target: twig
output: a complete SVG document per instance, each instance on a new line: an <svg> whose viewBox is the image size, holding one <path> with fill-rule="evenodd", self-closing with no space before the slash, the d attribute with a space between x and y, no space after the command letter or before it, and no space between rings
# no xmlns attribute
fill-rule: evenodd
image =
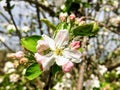
<svg viewBox="0 0 120 90"><path fill-rule="evenodd" d="M83 86L84 75L85 69L85 59L86 53L83 53L83 61L81 65L79 67L79 77L77 85L77 90L82 90ZM87 38L88 37L83 37L82 47L84 50L85 51L86 51L85 48L86 50Z"/></svg>
<svg viewBox="0 0 120 90"><path fill-rule="evenodd" d="M13 17L13 16L11 12L10 0L8 0L6 1L7 5L7 9L9 10L7 10L9 14L14 25L16 29L16 32L19 38L20 41L22 37L20 32L19 29L18 29Z"/></svg>
<svg viewBox="0 0 120 90"><path fill-rule="evenodd" d="M43 32L41 29L41 24L40 19L39 8L37 4L36 5L36 9L38 21L40 32L42 36ZM37 0L35 1L38 2Z"/></svg>
<svg viewBox="0 0 120 90"><path fill-rule="evenodd" d="M20 1L25 1L36 5L40 7L44 10L48 12L50 12L48 13L52 16L55 16L55 13L51 8L44 5L40 3L33 0L22 0Z"/></svg>
<svg viewBox="0 0 120 90"><path fill-rule="evenodd" d="M83 84L84 74L85 68L85 64L84 61L80 67L79 65L80 70L79 73L79 77L77 86L77 90L82 90Z"/></svg>
<svg viewBox="0 0 120 90"><path fill-rule="evenodd" d="M10 22L10 21L0 10L0 13L9 24Z"/></svg>
<svg viewBox="0 0 120 90"><path fill-rule="evenodd" d="M49 90L52 77L52 74L51 69L50 67L50 71L47 83L46 84L46 85L43 90Z"/></svg>
<svg viewBox="0 0 120 90"><path fill-rule="evenodd" d="M8 45L1 40L0 41L9 51L14 52L16 52L11 49L11 47L10 49Z"/></svg>
<svg viewBox="0 0 120 90"><path fill-rule="evenodd" d="M107 67L108 71L111 71L116 68L120 66L120 61Z"/></svg>

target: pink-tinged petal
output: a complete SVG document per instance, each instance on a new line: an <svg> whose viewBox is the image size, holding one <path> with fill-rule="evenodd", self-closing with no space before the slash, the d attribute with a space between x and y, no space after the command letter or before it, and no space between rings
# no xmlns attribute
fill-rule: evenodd
<svg viewBox="0 0 120 90"><path fill-rule="evenodd" d="M61 47L67 44L68 44L69 39L69 35L68 30L67 30L63 29L65 30L60 30L57 34L55 38L56 47Z"/></svg>
<svg viewBox="0 0 120 90"><path fill-rule="evenodd" d="M23 58L24 57L24 53L21 51L19 51L15 53L16 58L19 59Z"/></svg>
<svg viewBox="0 0 120 90"><path fill-rule="evenodd" d="M45 57L43 61L42 59L42 65L43 71L49 70L52 65L54 64L55 60L53 56L49 57Z"/></svg>
<svg viewBox="0 0 120 90"><path fill-rule="evenodd" d="M67 59L61 56L56 56L56 63L58 66L62 66L63 65L69 61L69 59Z"/></svg>
<svg viewBox="0 0 120 90"><path fill-rule="evenodd" d="M34 58L35 56L36 61L40 64L42 64L42 60L44 60L44 56L40 55L39 53L35 53Z"/></svg>
<svg viewBox="0 0 120 90"><path fill-rule="evenodd" d="M44 56L40 55L39 53L35 53L35 58L37 62L41 65L40 67L43 71L47 70L54 64L55 60L53 56L51 56L51 54Z"/></svg>
<svg viewBox="0 0 120 90"><path fill-rule="evenodd" d="M82 59L81 58L82 55L79 51L75 50L74 51L64 50L63 55L65 57L69 59L73 62L78 63L80 63Z"/></svg>
<svg viewBox="0 0 120 90"><path fill-rule="evenodd" d="M63 65L62 68L63 72L66 72L64 73L69 72L73 69L74 65L71 61L69 61Z"/></svg>
<svg viewBox="0 0 120 90"><path fill-rule="evenodd" d="M36 43L38 43L36 47L38 53L43 54L41 53L49 48L49 47L47 43L43 40L40 40Z"/></svg>
<svg viewBox="0 0 120 90"><path fill-rule="evenodd" d="M75 41L70 44L70 48L73 50L76 50L80 48L80 41Z"/></svg>
<svg viewBox="0 0 120 90"><path fill-rule="evenodd" d="M50 48L51 50L55 50L56 46L55 48L55 43L53 39L52 39L46 35L42 35L43 38Z"/></svg>

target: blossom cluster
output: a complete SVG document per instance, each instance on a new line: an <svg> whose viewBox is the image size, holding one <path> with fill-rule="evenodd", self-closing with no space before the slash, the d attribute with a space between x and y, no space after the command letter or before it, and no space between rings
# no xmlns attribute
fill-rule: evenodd
<svg viewBox="0 0 120 90"><path fill-rule="evenodd" d="M11 53L6 56L9 58L14 59L18 59L21 65L22 64L23 64L27 62L28 60L25 56L24 52L23 51L19 51L15 53Z"/></svg>
<svg viewBox="0 0 120 90"><path fill-rule="evenodd" d="M57 65L62 67L63 72L67 72L71 71L74 66L74 63L73 62L77 63L81 62L81 55L82 55L79 51L78 49L80 48L80 41L74 41L70 42L69 38L69 34L68 30L64 29L65 30L59 30L59 31L56 35L54 39L53 39L46 35L42 35L42 37L43 39L38 41L36 48L37 49L37 53L35 53L35 58L37 62L41 65L41 69L44 71L49 69L55 62Z"/></svg>

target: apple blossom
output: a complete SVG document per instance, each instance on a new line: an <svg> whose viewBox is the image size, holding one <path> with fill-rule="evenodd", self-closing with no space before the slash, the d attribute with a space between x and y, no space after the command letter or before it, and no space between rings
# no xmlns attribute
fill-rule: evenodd
<svg viewBox="0 0 120 90"><path fill-rule="evenodd" d="M46 35L42 35L43 38L49 47L50 48L50 52L48 54L44 55L42 55L38 53L35 54L35 58L38 63L42 65L43 71L44 71L50 68L54 63L55 61L58 66L62 66L64 65L69 61L77 63L81 62L81 54L80 52L76 50L71 50L73 49L69 48L69 43L68 45L69 39L69 35L68 30L60 30L57 34L54 40L49 37Z"/></svg>
<svg viewBox="0 0 120 90"><path fill-rule="evenodd" d="M75 14L72 14L69 16L70 20L75 20L76 17Z"/></svg>
<svg viewBox="0 0 120 90"><path fill-rule="evenodd" d="M70 72L74 66L74 64L70 61L69 61L63 65L62 68L63 72L66 72L64 73L69 72Z"/></svg>
<svg viewBox="0 0 120 90"><path fill-rule="evenodd" d="M17 74L14 73L9 76L10 82L17 82L18 81L20 76Z"/></svg>
<svg viewBox="0 0 120 90"><path fill-rule="evenodd" d="M66 16L67 18L67 13L60 13L59 17L61 21L65 21Z"/></svg>
<svg viewBox="0 0 120 90"><path fill-rule="evenodd" d="M19 51L15 53L15 55L17 59L22 59L20 58L24 57L24 53L21 51Z"/></svg>

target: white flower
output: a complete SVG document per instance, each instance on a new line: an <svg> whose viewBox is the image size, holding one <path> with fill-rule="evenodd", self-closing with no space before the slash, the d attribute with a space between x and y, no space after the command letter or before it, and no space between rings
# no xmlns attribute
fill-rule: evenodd
<svg viewBox="0 0 120 90"><path fill-rule="evenodd" d="M7 27L8 32L10 30L16 31L14 30L16 30L14 25L9 24Z"/></svg>
<svg viewBox="0 0 120 90"><path fill-rule="evenodd" d="M25 27L22 27L22 31L25 32L31 31L29 30L31 29L27 26L23 26Z"/></svg>
<svg viewBox="0 0 120 90"><path fill-rule="evenodd" d="M90 81L90 79L86 81L85 81L83 85L85 86L85 90L93 90L93 88L99 88L100 87L100 83L98 79L99 78L93 75L91 75L92 79Z"/></svg>
<svg viewBox="0 0 120 90"><path fill-rule="evenodd" d="M116 68L117 72L115 73L120 74L120 67L118 67Z"/></svg>
<svg viewBox="0 0 120 90"><path fill-rule="evenodd" d="M19 75L14 73L15 74L12 74L9 76L10 82L17 82L18 81L20 76Z"/></svg>
<svg viewBox="0 0 120 90"><path fill-rule="evenodd" d="M0 78L0 83L2 83L4 79L1 75Z"/></svg>
<svg viewBox="0 0 120 90"><path fill-rule="evenodd" d="M40 61L42 65L43 70L49 69L51 65L52 66L54 63L55 61L57 65L61 66L65 64L69 61L71 61L77 63L81 62L81 53L79 51L70 49L69 46L68 41L69 43L69 34L67 30L60 30L57 34L54 41L53 39L52 39L46 35L42 35L43 38L47 44L49 46L50 50L49 54L42 56L42 58L43 60L39 59L38 59L36 58L36 59L39 63L39 60L41 60ZM38 56L34 56L36 57Z"/></svg>
<svg viewBox="0 0 120 90"><path fill-rule="evenodd" d="M15 71L14 66L15 65L11 62L6 62L5 65L4 69L3 69L5 73L11 73Z"/></svg>
<svg viewBox="0 0 120 90"><path fill-rule="evenodd" d="M5 42L5 38L1 36L0 37L0 41Z"/></svg>
<svg viewBox="0 0 120 90"><path fill-rule="evenodd" d="M106 66L102 65L99 65L98 67L98 71L99 71L102 76L107 70Z"/></svg>

